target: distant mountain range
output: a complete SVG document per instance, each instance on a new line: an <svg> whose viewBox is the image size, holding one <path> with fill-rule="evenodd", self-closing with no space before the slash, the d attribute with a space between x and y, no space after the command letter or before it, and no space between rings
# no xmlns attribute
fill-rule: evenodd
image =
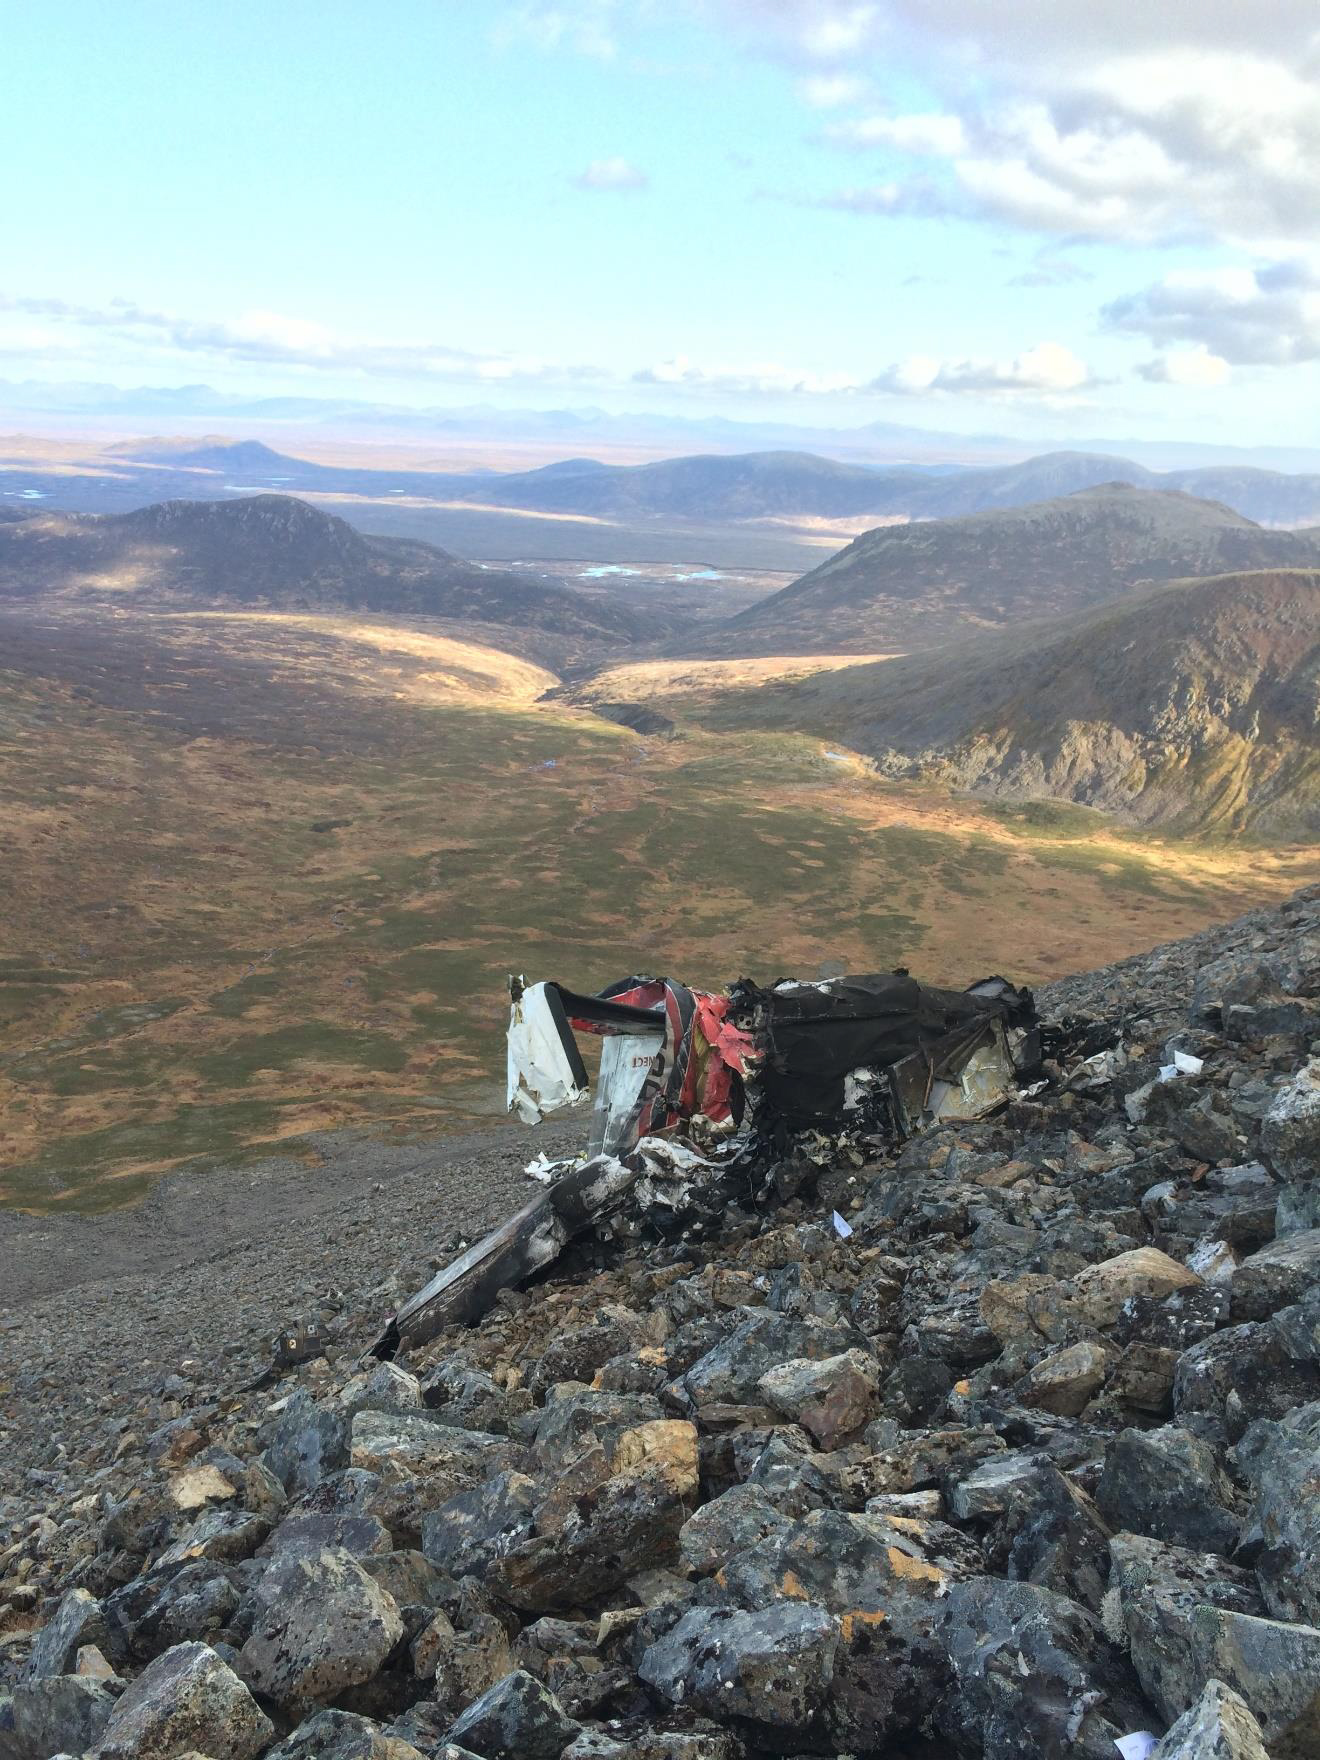
<svg viewBox="0 0 1320 1760"><path fill-rule="evenodd" d="M982 467L930 466L881 469L800 452L713 453L622 467L579 456L526 472L428 470L324 464L280 453L259 441L206 436L117 442L90 456L78 473L39 466L0 467L0 502L28 497L75 511L115 512L169 498L219 498L262 491L353 498L342 507L357 526L370 530L373 516L390 522L399 509L428 504L438 509L506 510L521 526L528 515L608 522L637 532L636 557L645 558L654 534L673 525L689 531L690 556L700 557L701 528L737 528L756 521L763 532L832 521L926 521L1020 506L1113 482L1216 500L1258 523L1276 527L1320 526L1320 475L1294 475L1242 466L1214 466L1163 472L1102 452L1052 452L1020 462Z"/></svg>
<svg viewBox="0 0 1320 1760"><path fill-rule="evenodd" d="M597 407L509 408L489 404L419 406L303 394L254 395L222 392L206 385L122 387L102 382L28 380L0 380L0 426L114 426L118 431L164 421L197 432L217 425L255 427L268 437L296 430L315 436L477 442L535 442L576 452L625 446L684 453L714 450L737 454L774 448L810 452L871 464L1002 463L1016 461L1042 449L1042 438L939 430L886 419L836 428L763 418L748 419L639 410L616 412ZM1146 440L1133 436L1087 436L1073 433L1066 447L1137 460L1156 469L1178 469L1203 464L1230 464L1287 471L1320 469L1320 450L1288 444L1242 445L1222 438Z"/></svg>
<svg viewBox="0 0 1320 1760"><path fill-rule="evenodd" d="M1300 476L1243 467L1206 467L1161 473L1105 453L1054 452L1014 464L963 469L943 467L877 469L800 452L692 455L632 466L609 465L590 458L567 459L529 472L401 472L320 465L281 454L258 442L208 437L199 442L164 440L123 443L106 449L113 456L179 470L216 472L273 486L383 494L404 493L457 499L525 511L632 520L663 518L720 522L773 518L841 518L938 519L1038 501L1115 481L1220 500L1259 523L1289 526L1320 522L1320 475Z"/></svg>
<svg viewBox="0 0 1320 1760"><path fill-rule="evenodd" d="M1115 598L1138 583L1261 568L1320 566L1320 533L1267 531L1221 504L1183 494L1109 484L1029 505L950 519L872 529L802 578L722 624L703 628L682 651L702 655L897 652L932 648L977 628L987 630L1084 608Z"/></svg>
<svg viewBox="0 0 1320 1760"><path fill-rule="evenodd" d="M230 501L169 501L117 516L8 511L0 526L0 598L112 596L288 610L329 611L347 609L483 622L614 644L653 639L668 630L666 623L619 604L538 579L465 562L427 543L365 536L347 523L287 495L258 495Z"/></svg>
<svg viewBox="0 0 1320 1760"><path fill-rule="evenodd" d="M935 652L824 673L764 695L771 723L820 730L875 758L884 773L896 777L933 776L980 794L1025 800L1053 797L1115 812L1137 823L1162 823L1181 830L1254 830L1287 836L1316 835L1320 819L1320 572L1313 569L1237 573L1140 589L1115 601L1038 624L1026 624Z"/></svg>

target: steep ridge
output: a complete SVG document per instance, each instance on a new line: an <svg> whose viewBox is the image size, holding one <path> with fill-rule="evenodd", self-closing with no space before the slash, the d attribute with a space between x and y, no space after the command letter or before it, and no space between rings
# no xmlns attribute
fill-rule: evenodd
<svg viewBox="0 0 1320 1760"><path fill-rule="evenodd" d="M708 655L915 650L941 645L958 634L1071 611L1108 600L1137 583L1268 567L1307 567L1320 560L1320 536L1266 531L1226 507L1189 496L1112 483L1057 499L954 519L871 530L790 586L701 635L683 652Z"/></svg>
<svg viewBox="0 0 1320 1760"><path fill-rule="evenodd" d="M767 720L826 731L872 757L889 776L939 775L959 787L1010 798L1054 797L1185 830L1253 830L1296 835L1320 828L1320 571L1288 570L1226 575L1137 590L1103 606L934 652L825 673L764 692Z"/></svg>
<svg viewBox="0 0 1320 1760"><path fill-rule="evenodd" d="M168 501L121 515L36 514L0 524L0 597L85 596L98 594L301 610L353 609L508 624L603 641L630 642L658 635L667 627L657 619L556 585L466 562L423 542L369 536L291 496L261 495L228 501Z"/></svg>

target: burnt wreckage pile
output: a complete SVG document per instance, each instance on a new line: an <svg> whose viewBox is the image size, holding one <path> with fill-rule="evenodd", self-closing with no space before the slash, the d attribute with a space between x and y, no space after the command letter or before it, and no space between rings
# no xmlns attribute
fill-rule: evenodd
<svg viewBox="0 0 1320 1760"><path fill-rule="evenodd" d="M329 1326L319 1354L258 1386L167 1381L125 1434L45 1489L45 1507L9 1521L0 1595L33 1629L3 1638L10 1697L0 1696L0 1756L241 1760L738 1760L773 1755L918 1760L1316 1760L1320 1737L1320 890L1042 995L1041 1088L980 1117L950 1117L906 1137L847 1138L775 1205L754 1190L719 1222L555 1267L525 1288L500 1288L475 1324L450 1323L387 1361L362 1360L371 1296ZM1121 1019L1120 1040L1094 1046L1050 1033L1066 1016ZM754 1009L725 1023L757 1039Z"/></svg>
<svg viewBox="0 0 1320 1760"><path fill-rule="evenodd" d="M693 1239L725 1224L736 1205L754 1210L814 1187L820 1168L847 1159L855 1165L941 1120L978 1117L995 1109L1041 1072L1041 1038L1032 994L995 976L958 993L926 986L901 972L760 987L745 979L724 993L698 992L670 979L630 978L596 995L579 995L556 983L513 981L508 1058L508 1105L530 1124L586 1098L590 1085L576 1033L601 1037L602 1051L587 1148L579 1158L529 1167L548 1187L486 1238L468 1249L403 1306L379 1344L380 1355L391 1355L401 1341L418 1344L451 1322L476 1320L501 1288L524 1282L555 1259L568 1241L588 1234L596 1243Z"/></svg>

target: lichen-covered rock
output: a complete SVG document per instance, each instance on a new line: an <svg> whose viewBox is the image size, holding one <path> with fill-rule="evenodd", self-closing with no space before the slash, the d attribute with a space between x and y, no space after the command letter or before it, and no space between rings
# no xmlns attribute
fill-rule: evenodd
<svg viewBox="0 0 1320 1760"><path fill-rule="evenodd" d="M107 1640L100 1602L83 1588L73 1588L66 1592L51 1618L37 1635L21 1675L22 1679L48 1678L73 1672L79 1647L90 1645L104 1646Z"/></svg>
<svg viewBox="0 0 1320 1760"><path fill-rule="evenodd" d="M257 1609L251 1634L240 1651L241 1675L256 1690L283 1706L296 1709L327 1701L373 1677L404 1634L397 1606L386 1592L348 1553L327 1551L312 1558L296 1553L275 1556L256 1588Z"/></svg>
<svg viewBox="0 0 1320 1760"><path fill-rule="evenodd" d="M838 1641L838 1623L821 1607L795 1600L754 1612L721 1607L691 1609L643 1654L637 1671L642 1681L662 1702L691 1707L722 1719L733 1719L781 1739L806 1737L816 1725L830 1690Z"/></svg>
<svg viewBox="0 0 1320 1760"><path fill-rule="evenodd" d="M784 1531L790 1526L790 1518L777 1508L759 1484L738 1484L697 1508L686 1521L679 1534L679 1547L683 1557L693 1570L702 1574L714 1571L767 1536Z"/></svg>
<svg viewBox="0 0 1320 1760"><path fill-rule="evenodd" d="M1279 1309L1300 1301L1309 1289L1320 1284L1320 1229L1283 1234L1245 1259L1234 1273L1232 1284L1232 1317L1236 1321L1264 1320Z"/></svg>
<svg viewBox="0 0 1320 1760"><path fill-rule="evenodd" d="M1239 1434L1251 1420L1283 1417L1294 1407L1320 1398L1320 1365L1291 1358L1288 1337L1271 1321L1230 1326L1186 1350L1178 1362L1174 1384L1174 1409L1178 1418L1201 1412L1226 1421Z"/></svg>
<svg viewBox="0 0 1320 1760"><path fill-rule="evenodd" d="M469 1747L486 1760L558 1760L580 1726L566 1714L556 1698L534 1676L524 1670L513 1670L479 1697L454 1721L446 1741Z"/></svg>
<svg viewBox="0 0 1320 1760"><path fill-rule="evenodd" d="M344 1414L317 1405L305 1390L297 1389L270 1428L265 1449L265 1463L287 1492L295 1494L311 1489L327 1475L346 1464L348 1457L348 1422Z"/></svg>
<svg viewBox="0 0 1320 1760"><path fill-rule="evenodd" d="M251 1760L264 1750L276 1732L237 1675L207 1645L192 1643L177 1646L157 1657L125 1691L112 1712L97 1753L97 1760L171 1760L193 1749L215 1760Z"/></svg>
<svg viewBox="0 0 1320 1760"><path fill-rule="evenodd" d="M1103 1387L1113 1359L1111 1353L1095 1343L1083 1341L1050 1354L1039 1361L1013 1389L1013 1395L1021 1405L1065 1416L1078 1416Z"/></svg>
<svg viewBox="0 0 1320 1760"><path fill-rule="evenodd" d="M105 1682L72 1674L33 1677L16 1684L9 1709L12 1731L6 1731L0 1723L0 1755L12 1755L14 1760L42 1760L62 1750L81 1753L99 1743L117 1703L116 1695Z"/></svg>
<svg viewBox="0 0 1320 1760"><path fill-rule="evenodd" d="M500 1558L529 1537L533 1531L538 1490L536 1481L524 1473L508 1472L496 1475L481 1486L455 1495L425 1517L422 1529L422 1551L431 1563L455 1578L473 1574L483 1578Z"/></svg>
<svg viewBox="0 0 1320 1760"><path fill-rule="evenodd" d="M171 1647L188 1642L212 1642L228 1631L240 1605L241 1594L232 1566L205 1559L160 1565L115 1590L102 1604L107 1653L117 1665L148 1661Z"/></svg>
<svg viewBox="0 0 1320 1760"><path fill-rule="evenodd" d="M1035 1325L1047 1338L1060 1339L1079 1328L1106 1331L1114 1326L1125 1304L1135 1297L1165 1297L1181 1289L1195 1287L1202 1281L1189 1269L1155 1247L1136 1248L1083 1269L1056 1293L1042 1292L1031 1299L1028 1306Z"/></svg>
<svg viewBox="0 0 1320 1760"><path fill-rule="evenodd" d="M284 1516L271 1532L259 1550L262 1556L293 1553L315 1555L325 1550L340 1550L360 1559L390 1551L393 1547L390 1532L378 1518L359 1510L348 1509L338 1510L298 1509Z"/></svg>
<svg viewBox="0 0 1320 1760"><path fill-rule="evenodd" d="M1237 1466L1255 1491L1243 1542L1253 1557L1269 1611L1276 1617L1320 1626L1320 1402L1314 1402L1275 1422L1259 1422L1248 1431L1235 1452Z"/></svg>
<svg viewBox="0 0 1320 1760"><path fill-rule="evenodd" d="M1263 1743L1260 1727L1242 1698L1218 1680L1209 1680L1197 1702L1180 1717L1154 1750L1152 1760L1270 1760Z"/></svg>
<svg viewBox="0 0 1320 1760"><path fill-rule="evenodd" d="M1310 1187L1320 1180L1320 1057L1312 1060L1283 1087L1264 1119L1261 1132L1261 1153L1280 1180L1293 1187Z"/></svg>
<svg viewBox="0 0 1320 1760"><path fill-rule="evenodd" d="M1261 1728L1268 1751L1284 1760L1320 1760L1320 1629L1259 1618L1202 1605L1193 1616L1193 1636L1205 1678L1218 1678L1242 1696Z"/></svg>
<svg viewBox="0 0 1320 1760"><path fill-rule="evenodd" d="M265 1760L426 1760L422 1751L406 1740L392 1734L372 1720L343 1710L321 1710L302 1722L289 1736L268 1751Z"/></svg>
<svg viewBox="0 0 1320 1760"><path fill-rule="evenodd" d="M1265 1610L1255 1576L1214 1553L1199 1552L1125 1532L1111 1538L1112 1592L1118 1607L1105 1606L1106 1621L1121 1628L1142 1688L1165 1721L1176 1719L1192 1703L1205 1677L1205 1658L1193 1624L1197 1609L1204 1605L1261 1617Z"/></svg>
<svg viewBox="0 0 1320 1760"><path fill-rule="evenodd" d="M688 1398L698 1407L715 1403L750 1403L757 1398L761 1376L788 1361L800 1359L822 1360L865 1345L865 1338L849 1329L796 1319L767 1310L753 1311L717 1345L688 1369L682 1378L682 1388Z"/></svg>
<svg viewBox="0 0 1320 1760"><path fill-rule="evenodd" d="M768 1371L758 1380L758 1391L770 1405L807 1430L822 1449L833 1450L862 1429L873 1414L880 1382L874 1357L868 1353L855 1349L818 1360L794 1358Z"/></svg>
<svg viewBox="0 0 1320 1760"><path fill-rule="evenodd" d="M430 1484L441 1478L449 1481L447 1495L471 1486L510 1465L512 1452L508 1438L446 1425L424 1412L361 1410L352 1418L350 1451L351 1465L374 1472L424 1477Z"/></svg>
<svg viewBox="0 0 1320 1760"><path fill-rule="evenodd" d="M1150 1431L1124 1430L1109 1446L1097 1495L1100 1511L1115 1530L1121 1527L1168 1543L1206 1551L1228 1552L1236 1544L1241 1528L1240 1518L1226 1505L1232 1491L1212 1449L1203 1439L1174 1425Z"/></svg>
<svg viewBox="0 0 1320 1760"><path fill-rule="evenodd" d="M954 1675L955 1689L941 1698L937 1723L958 1754L985 1760L1112 1760L1116 1738L1143 1726L1141 1698L1124 1657L1109 1643L1095 1618L1062 1596L1030 1584L1011 1584L984 1577L952 1584L940 1614L940 1637Z"/></svg>

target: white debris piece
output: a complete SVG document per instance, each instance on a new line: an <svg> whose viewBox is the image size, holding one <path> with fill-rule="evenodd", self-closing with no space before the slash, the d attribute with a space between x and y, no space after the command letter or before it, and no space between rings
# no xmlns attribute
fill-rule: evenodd
<svg viewBox="0 0 1320 1760"><path fill-rule="evenodd" d="M1168 1082L1176 1079L1180 1076L1191 1076L1200 1074L1204 1067L1204 1061L1190 1054L1175 1050L1172 1063L1160 1066L1159 1077L1160 1082Z"/></svg>
<svg viewBox="0 0 1320 1760"><path fill-rule="evenodd" d="M842 1239L850 1238L855 1233L851 1226L836 1209L832 1214L832 1221L836 1234Z"/></svg>
<svg viewBox="0 0 1320 1760"><path fill-rule="evenodd" d="M544 1151L525 1166L524 1171L527 1175L541 1183L546 1184L550 1183L564 1163L552 1160Z"/></svg>
<svg viewBox="0 0 1320 1760"><path fill-rule="evenodd" d="M547 1113L577 1104L588 1093L586 1082L580 1083L565 1051L563 1038L552 1012L544 983L526 987L513 1002L508 1035L508 1076L507 1105L526 1124L538 1123Z"/></svg>
<svg viewBox="0 0 1320 1760"><path fill-rule="evenodd" d="M1115 1745L1123 1760L1148 1760L1148 1757L1158 1745L1159 1738L1149 1731L1139 1731L1117 1739Z"/></svg>

